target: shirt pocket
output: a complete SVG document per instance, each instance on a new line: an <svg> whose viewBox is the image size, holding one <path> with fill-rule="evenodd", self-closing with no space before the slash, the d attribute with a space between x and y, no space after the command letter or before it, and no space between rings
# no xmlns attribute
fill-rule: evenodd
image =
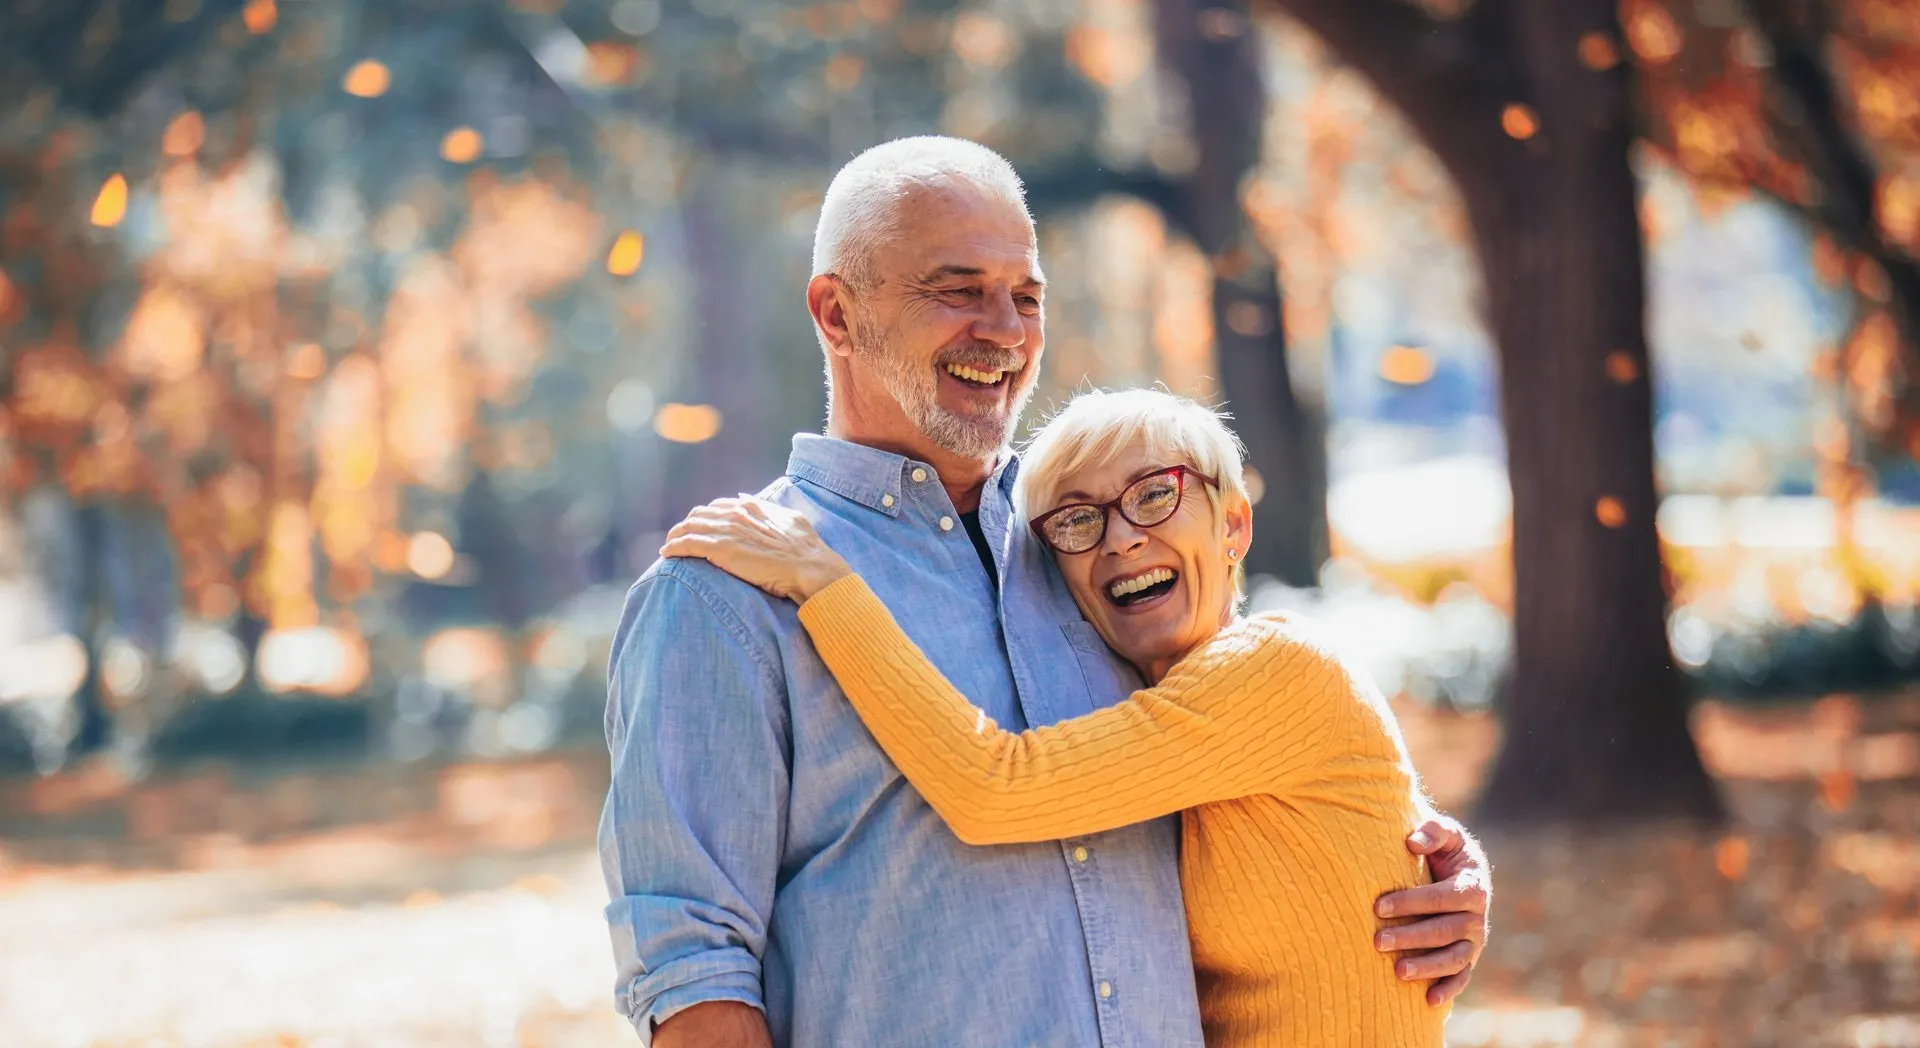
<svg viewBox="0 0 1920 1048"><path fill-rule="evenodd" d="M1086 683L1089 702L1087 709L1069 712L1066 716L1073 716L1117 703L1141 685L1135 669L1110 649L1093 625L1083 620L1061 623L1062 630Z"/></svg>

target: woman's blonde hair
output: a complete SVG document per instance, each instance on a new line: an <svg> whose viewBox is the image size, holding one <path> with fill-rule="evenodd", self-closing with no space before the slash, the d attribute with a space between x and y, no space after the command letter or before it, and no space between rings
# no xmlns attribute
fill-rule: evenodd
<svg viewBox="0 0 1920 1048"><path fill-rule="evenodd" d="M1244 470L1244 446L1225 423L1230 416L1190 399L1157 388L1116 391L1089 391L1078 394L1042 425L1023 448L1015 495L1020 514L1027 519L1050 508L1069 477L1107 463L1115 452L1141 443L1155 459L1167 465L1185 464L1217 480L1219 492L1208 491L1216 522L1223 523L1226 504L1249 501ZM1234 575L1236 589L1241 588L1242 572L1236 564Z"/></svg>

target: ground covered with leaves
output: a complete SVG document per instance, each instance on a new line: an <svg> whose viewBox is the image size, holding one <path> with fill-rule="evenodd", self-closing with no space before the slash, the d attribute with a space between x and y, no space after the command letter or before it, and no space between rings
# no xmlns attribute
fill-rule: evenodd
<svg viewBox="0 0 1920 1048"><path fill-rule="evenodd" d="M520 763L180 771L128 786L100 767L0 785L0 1029L20 1048L112 1046L597 1046L635 1043L609 1007L612 974L591 832L605 778L604 758L591 750ZM1758 712L1706 705L1695 720L1704 753L1725 787L1735 820L1716 832L1672 826L1599 834L1562 832L1491 836L1498 883L1494 943L1449 1028L1453 1046L1920 1046L1920 697L1862 702L1845 697ZM1410 743L1442 802L1463 804L1496 740L1485 719L1403 710Z"/></svg>

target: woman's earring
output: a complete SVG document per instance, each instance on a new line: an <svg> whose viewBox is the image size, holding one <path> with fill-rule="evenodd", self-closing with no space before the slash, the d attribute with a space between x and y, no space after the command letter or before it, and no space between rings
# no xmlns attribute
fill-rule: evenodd
<svg viewBox="0 0 1920 1048"><path fill-rule="evenodd" d="M1239 554L1239 550L1230 548L1227 552L1228 561L1237 561Z"/></svg>

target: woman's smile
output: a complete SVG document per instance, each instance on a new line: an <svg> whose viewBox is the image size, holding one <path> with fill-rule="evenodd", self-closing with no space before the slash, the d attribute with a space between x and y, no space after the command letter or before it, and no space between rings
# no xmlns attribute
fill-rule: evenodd
<svg viewBox="0 0 1920 1048"><path fill-rule="evenodd" d="M1141 614L1163 605L1172 599L1179 584L1179 572L1172 567L1154 566L1129 571L1102 586L1110 603L1117 609L1126 614Z"/></svg>

